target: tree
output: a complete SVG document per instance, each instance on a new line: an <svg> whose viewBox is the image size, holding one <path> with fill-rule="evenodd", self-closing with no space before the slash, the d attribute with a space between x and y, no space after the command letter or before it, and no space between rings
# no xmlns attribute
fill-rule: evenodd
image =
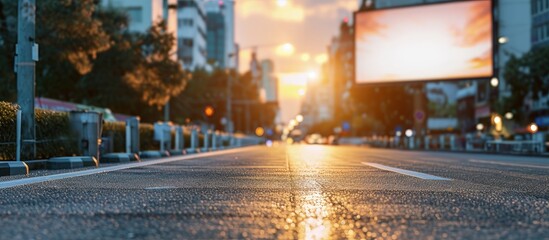
<svg viewBox="0 0 549 240"><path fill-rule="evenodd" d="M364 115L364 124L362 124L362 129L357 129L357 131L362 133L389 134L398 126L405 127L411 127L413 123L413 98L405 85L395 85L391 86L370 86L356 87L352 89L351 94L353 100L356 106L355 114Z"/></svg>
<svg viewBox="0 0 549 240"><path fill-rule="evenodd" d="M524 104L524 102L527 98L531 98L533 100L539 100L540 96L547 95L549 92L549 67L549 47L540 47L529 50L530 51L521 57L511 56L510 60L506 63L504 70L504 77L509 87L511 92L510 96L503 98L503 101L499 108L501 114L508 111L513 111L516 119L521 123L525 123L530 120L527 115L529 111Z"/></svg>
<svg viewBox="0 0 549 240"><path fill-rule="evenodd" d="M52 97L64 100L78 100L80 95L75 89L81 77L92 70L95 55L110 48L110 38L101 27L101 22L93 17L95 9L95 1L91 0L74 1L70 0L43 0L37 1L36 30L36 42L40 44L40 60L36 70L37 78L37 95ZM3 64L2 72L7 74L3 81L12 83L10 71L13 72L14 50L17 37L17 9L18 1L1 0L2 12L0 19L0 33L3 39L0 51L7 58L2 58ZM10 85L11 90L15 93L15 88Z"/></svg>
<svg viewBox="0 0 549 240"><path fill-rule="evenodd" d="M165 105L170 98L179 94L185 88L186 80L189 76L183 70L181 65L177 62L172 60L172 47L176 40L174 36L167 32L166 22L162 21L150 28L145 35L139 36L137 44L135 46L134 51L143 53L144 58L138 59L135 70L126 74L123 79L136 91L140 93L141 100L151 106L155 106L159 108Z"/></svg>
<svg viewBox="0 0 549 240"><path fill-rule="evenodd" d="M96 9L97 0L39 0L37 4L36 42L40 44L40 60L37 65L37 95L52 98L107 107L117 112L138 115L145 115L145 119L153 121L159 119L158 109L164 105L170 97L177 95L184 89L188 76L179 63L173 59L172 47L176 42L174 36L166 31L165 22L160 22L153 26L145 33L129 33L128 28L128 15L115 9ZM0 58L0 93L3 100L14 100L16 88L15 77L13 73L13 55L15 47L17 19L17 1L0 0L0 52L4 57Z"/></svg>

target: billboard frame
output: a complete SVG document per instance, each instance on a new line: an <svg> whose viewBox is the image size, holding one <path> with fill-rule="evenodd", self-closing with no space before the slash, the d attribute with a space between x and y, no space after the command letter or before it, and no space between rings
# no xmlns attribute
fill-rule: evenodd
<svg viewBox="0 0 549 240"><path fill-rule="evenodd" d="M497 0L448 0L446 1L421 3L387 7L375 9L375 6L369 8L365 7L353 12L353 67L354 65L353 74L353 79L354 87L368 87L393 86L403 84L417 85L432 82L447 82L470 81L474 80L477 81L488 81L493 78L499 76L499 62L497 56L499 49L498 38L497 40L498 32L498 22L496 18L495 19ZM357 65L356 46L357 22L356 20L357 14L368 12L382 11L386 10L410 8L426 6L450 4L464 2L480 2L482 1L486 1L490 2L492 31L491 30L492 46L491 50L492 62L492 76L472 78L452 78L430 79L418 79L402 80L383 82L377 82L361 83L357 82ZM375 1L371 4L375 5Z"/></svg>

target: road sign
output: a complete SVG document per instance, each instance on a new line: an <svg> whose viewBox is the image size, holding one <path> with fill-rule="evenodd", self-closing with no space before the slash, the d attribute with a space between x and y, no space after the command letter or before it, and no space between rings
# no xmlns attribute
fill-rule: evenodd
<svg viewBox="0 0 549 240"><path fill-rule="evenodd" d="M425 112L420 110L416 111L414 114L415 120L420 121L420 122L425 120Z"/></svg>

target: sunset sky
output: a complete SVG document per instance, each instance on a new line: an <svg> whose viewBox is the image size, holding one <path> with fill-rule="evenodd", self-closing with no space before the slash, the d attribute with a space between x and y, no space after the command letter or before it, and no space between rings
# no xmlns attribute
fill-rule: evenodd
<svg viewBox="0 0 549 240"><path fill-rule="evenodd" d="M339 24L345 17L352 18L352 13L358 7L358 0L236 0L235 13L235 38L241 48L240 59L240 70L246 72L249 68L250 54L253 47L257 47L259 60L268 58L274 61L276 74L279 78L280 88L279 98L282 114L282 120L286 122L296 116L299 112L300 92L305 91L308 73L312 71L319 72L320 65L327 60L326 50L332 37L338 34ZM292 47L282 45L289 42Z"/></svg>
<svg viewBox="0 0 549 240"><path fill-rule="evenodd" d="M369 83L383 81L428 80L438 80L452 78L487 77L492 75L492 60L491 53L492 38L491 19L490 15L491 7L489 1L475 1L417 7L377 11L360 14L357 18L358 27L357 32L357 82Z"/></svg>

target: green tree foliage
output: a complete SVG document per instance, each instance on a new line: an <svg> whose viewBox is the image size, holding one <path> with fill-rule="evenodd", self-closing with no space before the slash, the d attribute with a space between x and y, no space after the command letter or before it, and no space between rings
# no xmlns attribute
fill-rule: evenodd
<svg viewBox="0 0 549 240"><path fill-rule="evenodd" d="M110 108L116 112L137 115L146 115L144 119L159 120L159 109L172 97L178 95L185 87L186 82L189 77L177 61L172 60L173 54L172 47L177 40L166 31L166 23L158 22L145 33L132 33L128 31L128 16L116 9L99 9L96 0L41 0L37 2L36 33L36 42L40 44L40 60L37 65L36 74L37 96L89 104ZM7 0L0 0L0 53L4 57L0 57L0 100L15 101L16 83L13 68L14 53L17 31L17 1Z"/></svg>
<svg viewBox="0 0 549 240"><path fill-rule="evenodd" d="M385 134L390 134L397 126L406 127L411 127L413 124L413 97L408 90L407 86L403 85L394 85L392 86L375 86L357 87L352 90L351 95L356 106L356 112L363 114L364 123L362 124L361 129L355 129L355 131L364 134L368 133Z"/></svg>
<svg viewBox="0 0 549 240"><path fill-rule="evenodd" d="M162 107L172 97L180 93L185 87L187 75L178 62L172 60L172 57L175 52L171 52L173 44L177 41L171 34L167 33L166 22L161 22L149 29L145 35L138 36L138 40L136 45L137 49L143 52L143 58L139 58L134 71L126 73L124 80L136 91L140 93L141 100L151 106Z"/></svg>
<svg viewBox="0 0 549 240"><path fill-rule="evenodd" d="M232 80L231 95L232 103L232 116L235 126L235 131L245 131L246 111L249 110L250 131L258 126L273 127L277 106L275 103L260 103L259 99L258 86L253 81L250 72L242 74L238 74L234 71L228 72L222 69L214 69L211 73L201 69L196 69L193 73L185 90L171 101L171 119L181 123L188 119L194 122L206 122L215 125L216 129L224 129L220 120L226 116L227 84L230 73ZM208 118L204 113L204 109L208 106L214 107L214 115Z"/></svg>
<svg viewBox="0 0 549 240"><path fill-rule="evenodd" d="M527 119L528 109L525 108L524 102L527 98L531 98L533 100L538 100L541 96L549 94L549 47L539 47L531 50L526 54L521 57L511 56L510 60L506 63L504 71L504 77L509 87L511 92L510 96L504 98L503 102L500 107L501 114L510 110L514 112L517 119L523 124L531 119Z"/></svg>

